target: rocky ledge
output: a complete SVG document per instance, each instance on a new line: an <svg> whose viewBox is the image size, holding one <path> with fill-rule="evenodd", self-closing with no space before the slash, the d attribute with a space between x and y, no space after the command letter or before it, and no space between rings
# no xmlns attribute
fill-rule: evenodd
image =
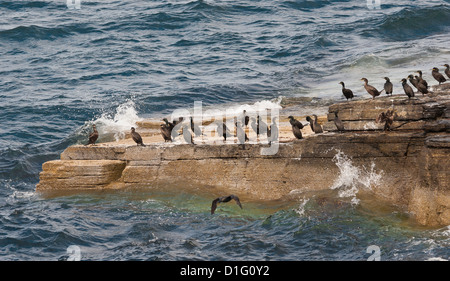
<svg viewBox="0 0 450 281"><path fill-rule="evenodd" d="M421 225L437 226L450 224L450 83L434 87L432 94L408 100L405 95L383 96L379 98L338 103L329 107L329 114L322 121L325 133L311 135L308 126L304 130L305 139L294 140L288 123L280 122L280 141L277 154L265 155L261 150L269 148L268 144L195 144L164 143L161 136L150 134L144 138L147 147L137 146L128 140L91 146L75 145L67 148L61 155L61 159L44 163L36 191L59 190L171 186L215 188L224 192L237 194L241 197L263 200L279 199L296 192L335 188L343 171L338 162L339 156L345 156L358 171L380 175L378 179L365 184L373 196L383 198L409 211ZM375 122L378 115L392 108L396 115L390 131L383 131L384 124ZM344 132L338 132L333 123L336 111L346 127Z"/></svg>

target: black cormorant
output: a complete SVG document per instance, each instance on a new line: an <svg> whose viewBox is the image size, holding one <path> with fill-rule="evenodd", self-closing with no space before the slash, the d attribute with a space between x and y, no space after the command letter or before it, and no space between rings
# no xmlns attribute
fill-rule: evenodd
<svg viewBox="0 0 450 281"><path fill-rule="evenodd" d="M230 196L225 196L217 198L216 199L212 201L211 210L211 214L215 214L214 213L216 209L218 204L221 203L225 203L231 201L232 199L235 200L237 205L242 209L242 206L238 197L234 195L228 195Z"/></svg>
<svg viewBox="0 0 450 281"><path fill-rule="evenodd" d="M344 81L343 83L342 81L338 83L342 85L342 92L345 97L347 100L348 102L348 99L352 99L354 97L353 92L349 89L345 88L345 86Z"/></svg>
<svg viewBox="0 0 450 281"><path fill-rule="evenodd" d="M394 110L393 109L391 110L387 110L386 114L385 112L380 113L376 119L376 122L379 123L385 123L384 127L384 131L390 131L394 120L394 117L396 117L396 114L394 114Z"/></svg>
<svg viewBox="0 0 450 281"><path fill-rule="evenodd" d="M192 131L196 137L203 135L201 129L198 125L193 122L193 117L190 117L190 127Z"/></svg>
<svg viewBox="0 0 450 281"><path fill-rule="evenodd" d="M160 126L160 130L161 134L164 139L165 142L172 142L171 133L172 130L167 126L165 124L161 124Z"/></svg>
<svg viewBox="0 0 450 281"><path fill-rule="evenodd" d="M439 69L435 67L434 67L432 71L432 76L439 82L439 86L442 83L446 82L446 80L444 76L440 73L439 74Z"/></svg>
<svg viewBox="0 0 450 281"><path fill-rule="evenodd" d="M292 127L292 129L294 136L298 139L303 139L301 129L304 128L304 125L293 117L294 116L289 116L289 121Z"/></svg>
<svg viewBox="0 0 450 281"><path fill-rule="evenodd" d="M445 65L442 65L446 67L445 71L444 71L448 78L449 77L450 79L450 68L449 64L443 64Z"/></svg>
<svg viewBox="0 0 450 281"><path fill-rule="evenodd" d="M314 120L309 116L306 117L306 119L310 124L311 129L314 133L319 134L319 133L323 133L323 130L321 126L318 122L317 114L316 116L314 113Z"/></svg>
<svg viewBox="0 0 450 281"><path fill-rule="evenodd" d="M245 132L243 127L240 121L236 121L235 123L236 129L236 135L238 142L238 143L243 144L247 141L250 140Z"/></svg>
<svg viewBox="0 0 450 281"><path fill-rule="evenodd" d="M251 127L253 130L257 135L257 137L259 137L260 131L259 127L259 123L253 116L251 119L252 123L251 121ZM258 115L258 119L259 121L259 117Z"/></svg>
<svg viewBox="0 0 450 281"><path fill-rule="evenodd" d="M368 84L368 79L364 78L360 78L362 79L360 80L365 82L364 87L368 93L372 96L373 99L375 99L375 97L380 95L384 90L379 91L374 87Z"/></svg>
<svg viewBox="0 0 450 281"><path fill-rule="evenodd" d="M226 125L226 122L224 121L222 122L217 122L217 129L219 136L222 135L224 139L224 143L225 142L228 136L232 136L231 132L229 130Z"/></svg>
<svg viewBox="0 0 450 281"><path fill-rule="evenodd" d="M334 122L339 132L343 132L345 130L343 122L341 120L338 116L338 112L335 112L335 115Z"/></svg>
<svg viewBox="0 0 450 281"><path fill-rule="evenodd" d="M87 145L94 145L97 140L99 135L95 124L92 125L93 131L89 136L89 141Z"/></svg>
<svg viewBox="0 0 450 281"><path fill-rule="evenodd" d="M406 95L407 95L409 99L412 97L414 97L414 92L412 88L407 84L407 80L404 78L401 80L404 91Z"/></svg>
<svg viewBox="0 0 450 281"><path fill-rule="evenodd" d="M424 79L423 78L422 70L421 72L420 70L416 72L419 74L419 79L418 77L419 83L420 83L424 84L426 88L427 87L428 89L428 84L426 80Z"/></svg>
<svg viewBox="0 0 450 281"><path fill-rule="evenodd" d="M393 93L393 85L389 78L388 77L384 77L384 78L386 81L384 85L384 89L386 94L388 95L392 95Z"/></svg>
<svg viewBox="0 0 450 281"><path fill-rule="evenodd" d="M279 132L278 127L276 121L277 116L272 118L272 122L270 126L269 128L268 126L267 133L269 143L270 145L272 141L276 141L278 140Z"/></svg>
<svg viewBox="0 0 450 281"><path fill-rule="evenodd" d="M182 128L182 134L184 139L186 143L190 144L194 144L193 137L193 136L190 131L189 128L185 123Z"/></svg>
<svg viewBox="0 0 450 281"><path fill-rule="evenodd" d="M133 127L131 127L131 133L132 139L136 142L138 146L141 145L141 146L145 146L143 142L142 138L139 133L135 132L135 128Z"/></svg>
<svg viewBox="0 0 450 281"><path fill-rule="evenodd" d="M408 75L409 81L417 90L418 88L419 81L415 79L413 75L411 73L410 75Z"/></svg>
<svg viewBox="0 0 450 281"><path fill-rule="evenodd" d="M418 91L424 95L429 93L427 87L426 88L425 84L421 83L422 80L421 79L419 76L415 76L416 80L419 81L417 85L417 87Z"/></svg>

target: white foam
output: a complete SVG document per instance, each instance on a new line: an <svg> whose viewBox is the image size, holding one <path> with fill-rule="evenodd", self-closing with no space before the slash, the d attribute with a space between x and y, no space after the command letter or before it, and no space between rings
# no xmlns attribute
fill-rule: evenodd
<svg viewBox="0 0 450 281"><path fill-rule="evenodd" d="M116 141L125 138L125 131L129 131L131 127L135 127L137 122L143 120L143 118L139 117L136 110L134 101L129 100L126 102L118 106L114 115L106 113L102 114L101 117L94 121L93 123L96 124L99 134L114 134Z"/></svg>
<svg viewBox="0 0 450 281"><path fill-rule="evenodd" d="M369 169L364 166L360 168L353 165L352 160L342 152L338 151L333 160L340 171L338 176L333 184L330 188L339 190L339 197L344 198L352 197L351 203L356 204L360 201L356 198L356 194L359 192L360 188L371 190L373 186L379 185L383 174L382 170L380 173L375 172L375 163L372 163Z"/></svg>
<svg viewBox="0 0 450 281"><path fill-rule="evenodd" d="M305 206L309 201L310 200L304 197L300 202L300 203L297 209L295 209L295 211L301 218L305 213Z"/></svg>
<svg viewBox="0 0 450 281"><path fill-rule="evenodd" d="M252 115L261 114L267 110L282 109L281 105L280 105L283 97L279 96L278 98L271 100L264 100L258 101L252 104L244 104L234 105L222 108L213 108L203 109L202 116L208 118L218 116L236 116L240 114L246 109L247 114Z"/></svg>

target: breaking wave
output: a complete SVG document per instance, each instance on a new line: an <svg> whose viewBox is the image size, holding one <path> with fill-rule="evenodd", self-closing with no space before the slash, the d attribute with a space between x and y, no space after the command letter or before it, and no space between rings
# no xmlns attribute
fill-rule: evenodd
<svg viewBox="0 0 450 281"><path fill-rule="evenodd" d="M375 165L373 162L368 168L364 166L360 167L354 165L351 158L350 158L341 151L337 151L337 154L334 156L333 161L339 169L339 174L332 186L329 188L338 190L339 197L346 198L351 198L352 203L358 204L359 200L356 196L360 189L372 190L372 187L380 184L383 176L383 171L377 172L375 170Z"/></svg>

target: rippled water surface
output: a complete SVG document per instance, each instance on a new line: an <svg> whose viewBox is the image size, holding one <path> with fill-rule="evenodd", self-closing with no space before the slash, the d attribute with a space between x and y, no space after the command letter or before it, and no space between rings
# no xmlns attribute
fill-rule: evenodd
<svg viewBox="0 0 450 281"><path fill-rule="evenodd" d="M380 87L386 74L397 82L407 73L421 69L430 81L430 68L450 62L450 2L442 0L408 1L382 1L381 9L369 10L364 0L318 1L251 0L247 1L95 1L81 0L81 9L68 9L65 1L0 1L0 225L0 260L67 260L69 256L66 250L71 244L80 247L83 260L364 260L371 256L365 252L369 245L379 245L382 259L395 260L449 259L449 228L429 229L416 226L407 213L392 206L371 200L364 182L353 175L345 158L335 160L341 171L334 186L323 187L324 192L298 195L291 199L272 202L243 202L243 211L233 204L221 205L217 215L211 216L208 210L215 191L189 191L177 188L92 192L53 194L36 194L35 189L44 161L56 159L66 147L84 141L90 124L96 123L101 132L120 132L144 118L162 117L177 108L193 107L194 101L202 101L204 106L216 108L279 102L284 97L306 97L304 106L323 114L327 105L344 100L338 82L344 80L360 99L365 97L360 79L363 74L374 85ZM369 174L365 180L375 183L383 174Z"/></svg>

